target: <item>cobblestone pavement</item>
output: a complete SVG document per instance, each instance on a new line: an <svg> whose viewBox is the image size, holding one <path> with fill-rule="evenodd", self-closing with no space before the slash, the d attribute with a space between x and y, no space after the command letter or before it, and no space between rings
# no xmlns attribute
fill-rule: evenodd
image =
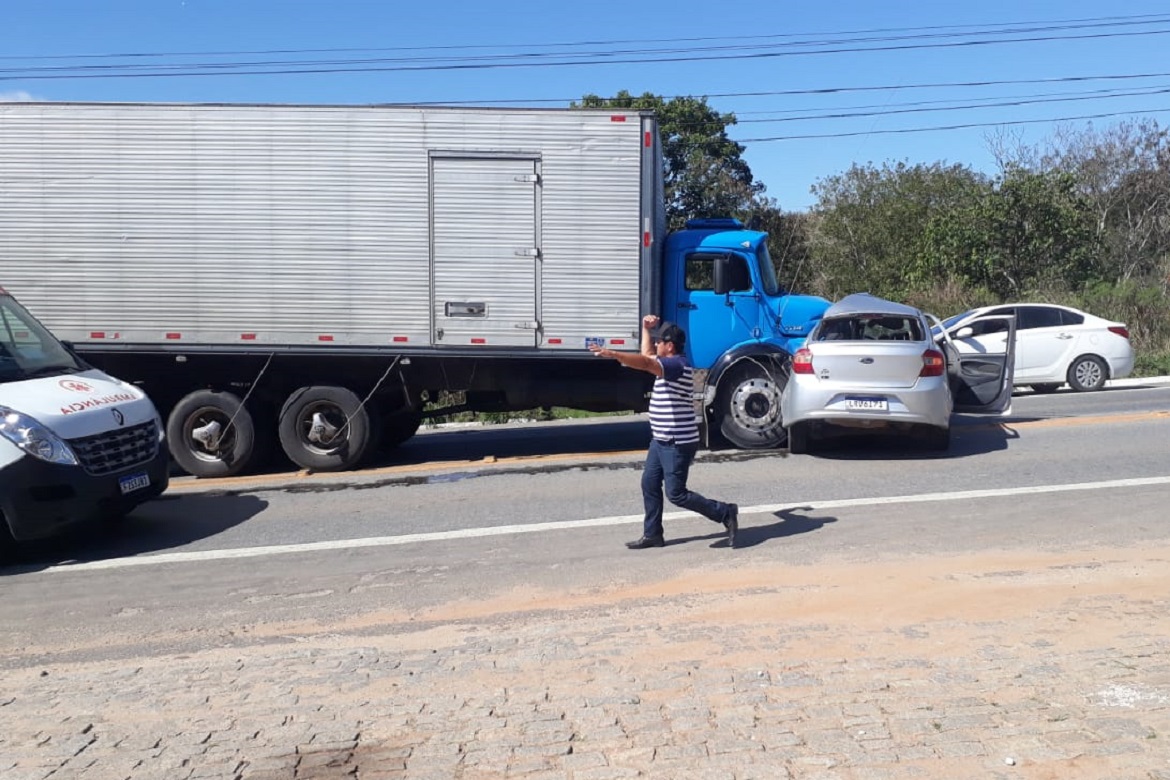
<svg viewBox="0 0 1170 780"><path fill-rule="evenodd" d="M445 614L367 616L362 625L289 635L275 630L248 645L180 655L35 666L9 663L0 690L0 776L3 780L248 778L252 780L347 778L374 780L516 777L585 780L636 777L682 779L1085 778L1170 780L1170 550L1043 559L998 570L962 561L932 570L900 565L844 565L829 577L812 566L795 571L741 573L629 592L598 593L507 604L464 605ZM899 582L887 604L873 591Z"/></svg>

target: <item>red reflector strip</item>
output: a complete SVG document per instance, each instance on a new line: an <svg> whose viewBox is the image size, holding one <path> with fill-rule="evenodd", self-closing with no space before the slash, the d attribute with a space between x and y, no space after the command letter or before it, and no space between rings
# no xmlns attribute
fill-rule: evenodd
<svg viewBox="0 0 1170 780"><path fill-rule="evenodd" d="M255 333L244 333L240 335L240 339L249 341L256 340L257 336Z"/></svg>
<svg viewBox="0 0 1170 780"><path fill-rule="evenodd" d="M611 115L610 119L612 123L613 122L627 122L627 117L623 115Z"/></svg>
<svg viewBox="0 0 1170 780"><path fill-rule="evenodd" d="M644 145L648 148L652 146L652 134L649 132L644 132Z"/></svg>
<svg viewBox="0 0 1170 780"><path fill-rule="evenodd" d="M610 343L614 345L624 345L627 343L625 339L610 339Z"/></svg>
<svg viewBox="0 0 1170 780"><path fill-rule="evenodd" d="M173 333L165 333L165 340L178 340L182 338L181 333L177 333L171 332Z"/></svg>
<svg viewBox="0 0 1170 780"><path fill-rule="evenodd" d="M559 345L563 343L563 340L560 338L550 338L547 343L552 344Z"/></svg>
<svg viewBox="0 0 1170 780"><path fill-rule="evenodd" d="M107 335L103 332L90 332L90 339L104 339Z"/></svg>
<svg viewBox="0 0 1170 780"><path fill-rule="evenodd" d="M404 336L394 336L392 339L393 342L399 343L408 341L408 337Z"/></svg>
<svg viewBox="0 0 1170 780"><path fill-rule="evenodd" d="M318 336L318 341L325 342L332 342L334 339L333 335L323 334Z"/></svg>
<svg viewBox="0 0 1170 780"><path fill-rule="evenodd" d="M485 344L487 343L485 338L472 338L469 343L476 344Z"/></svg>
<svg viewBox="0 0 1170 780"><path fill-rule="evenodd" d="M651 235L649 231L645 231L643 235L643 247L651 247Z"/></svg>

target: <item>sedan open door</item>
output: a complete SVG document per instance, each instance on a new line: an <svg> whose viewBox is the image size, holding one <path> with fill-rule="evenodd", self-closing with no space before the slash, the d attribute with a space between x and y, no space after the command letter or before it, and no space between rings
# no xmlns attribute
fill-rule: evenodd
<svg viewBox="0 0 1170 780"><path fill-rule="evenodd" d="M986 315L966 323L960 328L947 331L934 315L928 315L936 325L937 343L946 355L948 375L954 401L954 412L985 414L1005 414L1010 412L1012 395L1016 337L1016 317L1008 315ZM955 342L960 342L964 348L958 349Z"/></svg>

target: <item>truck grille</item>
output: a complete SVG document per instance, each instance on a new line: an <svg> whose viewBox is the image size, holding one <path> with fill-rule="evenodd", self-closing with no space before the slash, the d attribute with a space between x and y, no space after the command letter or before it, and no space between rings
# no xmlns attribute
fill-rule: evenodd
<svg viewBox="0 0 1170 780"><path fill-rule="evenodd" d="M154 458L158 450L158 428L154 420L148 423L69 441L82 466L89 474L97 476L105 475L148 462Z"/></svg>

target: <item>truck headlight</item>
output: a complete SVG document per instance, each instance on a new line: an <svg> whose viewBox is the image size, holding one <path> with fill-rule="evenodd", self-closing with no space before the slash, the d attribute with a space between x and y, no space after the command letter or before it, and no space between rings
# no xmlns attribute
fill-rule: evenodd
<svg viewBox="0 0 1170 780"><path fill-rule="evenodd" d="M79 465L76 456L67 443L34 418L6 407L0 406L0 434L25 452L44 461L61 465Z"/></svg>

